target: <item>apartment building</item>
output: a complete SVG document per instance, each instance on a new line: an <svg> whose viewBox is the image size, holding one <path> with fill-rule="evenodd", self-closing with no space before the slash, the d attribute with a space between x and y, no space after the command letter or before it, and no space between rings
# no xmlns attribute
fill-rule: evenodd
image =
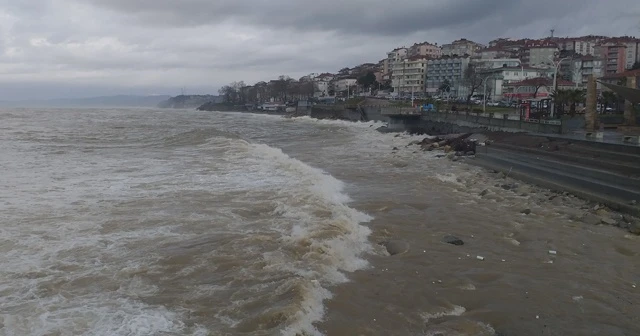
<svg viewBox="0 0 640 336"><path fill-rule="evenodd" d="M625 70L632 68L633 64L640 61L640 39L633 37L625 36L621 37L612 38L605 41L613 44L623 45L625 48Z"/></svg>
<svg viewBox="0 0 640 336"><path fill-rule="evenodd" d="M478 68L489 69L501 68L505 67L519 67L522 63L520 59L516 58L500 58L496 59L473 59L473 63L477 65Z"/></svg>
<svg viewBox="0 0 640 336"><path fill-rule="evenodd" d="M431 58L437 58L441 57L442 53L442 49L437 44L433 44L426 42L421 43L417 43L412 46L408 49L408 57L425 56Z"/></svg>
<svg viewBox="0 0 640 336"><path fill-rule="evenodd" d="M464 84L464 77L465 71L468 67L472 58L468 57L443 57L439 59L431 59L427 60L426 70L425 91L429 94L433 95L437 93L441 85L446 80L451 84L450 93L452 97L463 97L468 90Z"/></svg>
<svg viewBox="0 0 640 336"><path fill-rule="evenodd" d="M338 79L333 82L333 86L336 92L346 91L349 90L353 90L357 83L357 79L353 78L340 78L342 79Z"/></svg>
<svg viewBox="0 0 640 336"><path fill-rule="evenodd" d="M608 38L609 37L603 36L598 36L590 35L586 36L571 38L555 38L554 40L558 45L560 51L565 51L574 52L580 55L594 55L596 46L599 42Z"/></svg>
<svg viewBox="0 0 640 336"><path fill-rule="evenodd" d="M537 68L516 66L518 67L505 67L482 70L482 77L488 77L487 84L489 96L489 99L496 101L503 99L504 87L512 83L525 81L525 80L533 78L552 78L554 70L549 68Z"/></svg>
<svg viewBox="0 0 640 336"><path fill-rule="evenodd" d="M428 56L417 56L408 57L393 64L391 78L394 91L400 95L416 94L425 92L425 78Z"/></svg>
<svg viewBox="0 0 640 336"><path fill-rule="evenodd" d="M442 46L442 56L462 56L466 55L473 56L477 56L479 50L483 48L484 46L480 44L463 38L452 42L451 44L446 44Z"/></svg>
<svg viewBox="0 0 640 336"><path fill-rule="evenodd" d="M593 74L596 78L600 78L604 75L603 70L603 63L602 59L595 57L591 55L583 55L585 56L578 57L571 60L571 76L570 80L575 83L580 87L586 87L588 80L589 76Z"/></svg>
<svg viewBox="0 0 640 336"><path fill-rule="evenodd" d="M397 48L387 53L387 60L390 67L396 62L401 60L407 57L408 53L408 49L403 47L401 48Z"/></svg>
<svg viewBox="0 0 640 336"><path fill-rule="evenodd" d="M487 48L479 49L478 53L481 59L485 60L496 59L511 58L518 55L517 53L511 50L500 47L491 47Z"/></svg>
<svg viewBox="0 0 640 336"><path fill-rule="evenodd" d="M627 58L626 45L614 40L608 40L598 44L596 47L595 56L603 60L604 74L605 76L617 73L620 73L625 71L627 63Z"/></svg>
<svg viewBox="0 0 640 336"><path fill-rule="evenodd" d="M557 44L553 42L546 40L540 41L532 41L526 44L524 48L521 49L521 59L524 65L533 67L540 66L548 65L552 64L556 54L559 50Z"/></svg>

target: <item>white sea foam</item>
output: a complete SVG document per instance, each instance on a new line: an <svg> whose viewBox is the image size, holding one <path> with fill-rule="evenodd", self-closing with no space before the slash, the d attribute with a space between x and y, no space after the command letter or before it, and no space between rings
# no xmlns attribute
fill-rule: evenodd
<svg viewBox="0 0 640 336"><path fill-rule="evenodd" d="M346 204L351 199L343 192L344 184L330 175L319 169L311 167L304 163L285 154L281 150L261 144L251 144L249 148L250 154L261 160L260 167L266 171L272 172L277 171L284 173L289 179L281 188L291 195L275 209L279 215L295 220L298 224L291 227L289 233L281 238L288 245L295 245L309 240L309 252L305 253L301 259L284 264L278 262L277 254L271 262L282 270L293 272L308 279L306 293L299 311L284 332L285 335L295 335L301 333L320 335L318 331L313 327L313 323L321 320L324 314L323 300L329 298L330 294L322 285L329 285L347 281L343 273L357 270L368 266L362 254L371 251L371 246L368 241L369 229L359 223L370 221L371 217L351 208ZM312 213L317 210L326 212L328 217L318 218ZM316 269L308 269L310 264Z"/></svg>
<svg viewBox="0 0 640 336"><path fill-rule="evenodd" d="M466 311L465 307L455 305L450 308L444 308L436 312L424 312L420 314L424 321L427 323L431 320L445 317L450 316L462 316Z"/></svg>

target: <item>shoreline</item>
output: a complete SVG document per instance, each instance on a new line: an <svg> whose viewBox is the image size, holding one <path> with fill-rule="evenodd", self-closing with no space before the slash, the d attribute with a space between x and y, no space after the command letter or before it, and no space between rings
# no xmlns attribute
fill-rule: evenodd
<svg viewBox="0 0 640 336"><path fill-rule="evenodd" d="M451 177L416 179L414 189L417 195L396 195L389 206L379 207L383 200L357 200L352 206L375 217L368 225L372 231L370 242L376 245L376 252L366 257L370 262L370 268L349 274L351 282L331 288L334 298L325 302L327 314L324 321L316 324L325 335L360 335L377 334L381 330L395 330L394 335L453 333L467 335L582 334L598 325L605 317L576 325L582 318L579 312L561 311L548 305L555 300L562 300L561 306L580 305L579 300L595 300L582 286L592 290L596 281L614 281L617 291L633 291L632 284L625 283L623 289L616 278L607 280L591 270L575 266L590 261L596 263L611 250L623 251L619 258L630 258L631 250L636 250L639 237L619 230L613 225L603 222L604 218L622 222L629 217L564 192L556 192L520 181L508 176L468 164L471 158L451 161L434 160L436 167L456 166ZM417 203L429 189L437 189L444 199L455 198L468 199L463 204L445 204L440 209ZM403 142L409 143L415 137L400 135L389 155L416 153L416 145L401 147L396 144ZM456 246L442 241L447 235L454 235L464 241L464 246ZM530 278L546 278L550 287L532 287ZM635 329L628 318L615 329L631 333ZM391 241L405 249L396 254L391 253L384 244ZM467 227L463 223L475 220L479 223L476 227ZM400 166L394 174L411 174ZM623 317L624 305L614 308ZM369 304L364 314L358 307ZM408 184L396 188L412 188ZM500 208L499 217L494 211Z"/></svg>

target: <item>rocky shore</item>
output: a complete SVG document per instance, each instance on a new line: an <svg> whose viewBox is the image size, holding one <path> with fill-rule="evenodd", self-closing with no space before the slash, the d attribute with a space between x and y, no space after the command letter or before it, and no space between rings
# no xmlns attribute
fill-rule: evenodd
<svg viewBox="0 0 640 336"><path fill-rule="evenodd" d="M487 179L496 179L493 187L484 189L478 194L481 198L500 202L504 200L504 192L509 193L515 196L531 198L535 204L543 204L548 201L557 206L566 206L568 216L572 220L590 225L605 225L618 227L635 235L640 235L640 219L632 215L624 214L597 202L585 203L577 200L581 198L566 191L554 191L519 182L509 176L510 171L506 173L496 170L488 170ZM525 146L551 151L560 151L570 145L566 143L551 144L536 136L498 132L471 133L443 136L428 136L421 140L415 140L408 143L405 148L413 148L417 147L426 152L440 151L444 153L435 157L448 159L454 162L463 161L473 164L473 160L468 160L474 158L479 148L502 142L515 143ZM521 211L523 215L530 215L532 210L524 207ZM637 200L629 200L631 206L637 206ZM397 244L392 244L392 250L397 254ZM466 186L471 187L474 181L466 181ZM398 151L398 147L394 147L392 151ZM444 240L452 240L451 236ZM486 183L488 181L476 181Z"/></svg>

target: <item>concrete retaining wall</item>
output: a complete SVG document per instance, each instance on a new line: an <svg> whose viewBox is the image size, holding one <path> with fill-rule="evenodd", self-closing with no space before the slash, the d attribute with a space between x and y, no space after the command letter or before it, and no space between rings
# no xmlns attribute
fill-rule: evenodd
<svg viewBox="0 0 640 336"><path fill-rule="evenodd" d="M439 123L449 123L458 126L476 130L481 129L495 131L518 132L527 132L538 133L557 134L561 134L561 125L554 125L541 123L527 122L518 120L500 119L474 115L475 114L459 114L432 112L425 112L420 119L424 122Z"/></svg>
<svg viewBox="0 0 640 336"><path fill-rule="evenodd" d="M351 109L347 109L342 107L326 106L315 106L311 108L309 116L313 118L320 119L328 119L354 121L360 121L361 117L360 113L355 110Z"/></svg>

